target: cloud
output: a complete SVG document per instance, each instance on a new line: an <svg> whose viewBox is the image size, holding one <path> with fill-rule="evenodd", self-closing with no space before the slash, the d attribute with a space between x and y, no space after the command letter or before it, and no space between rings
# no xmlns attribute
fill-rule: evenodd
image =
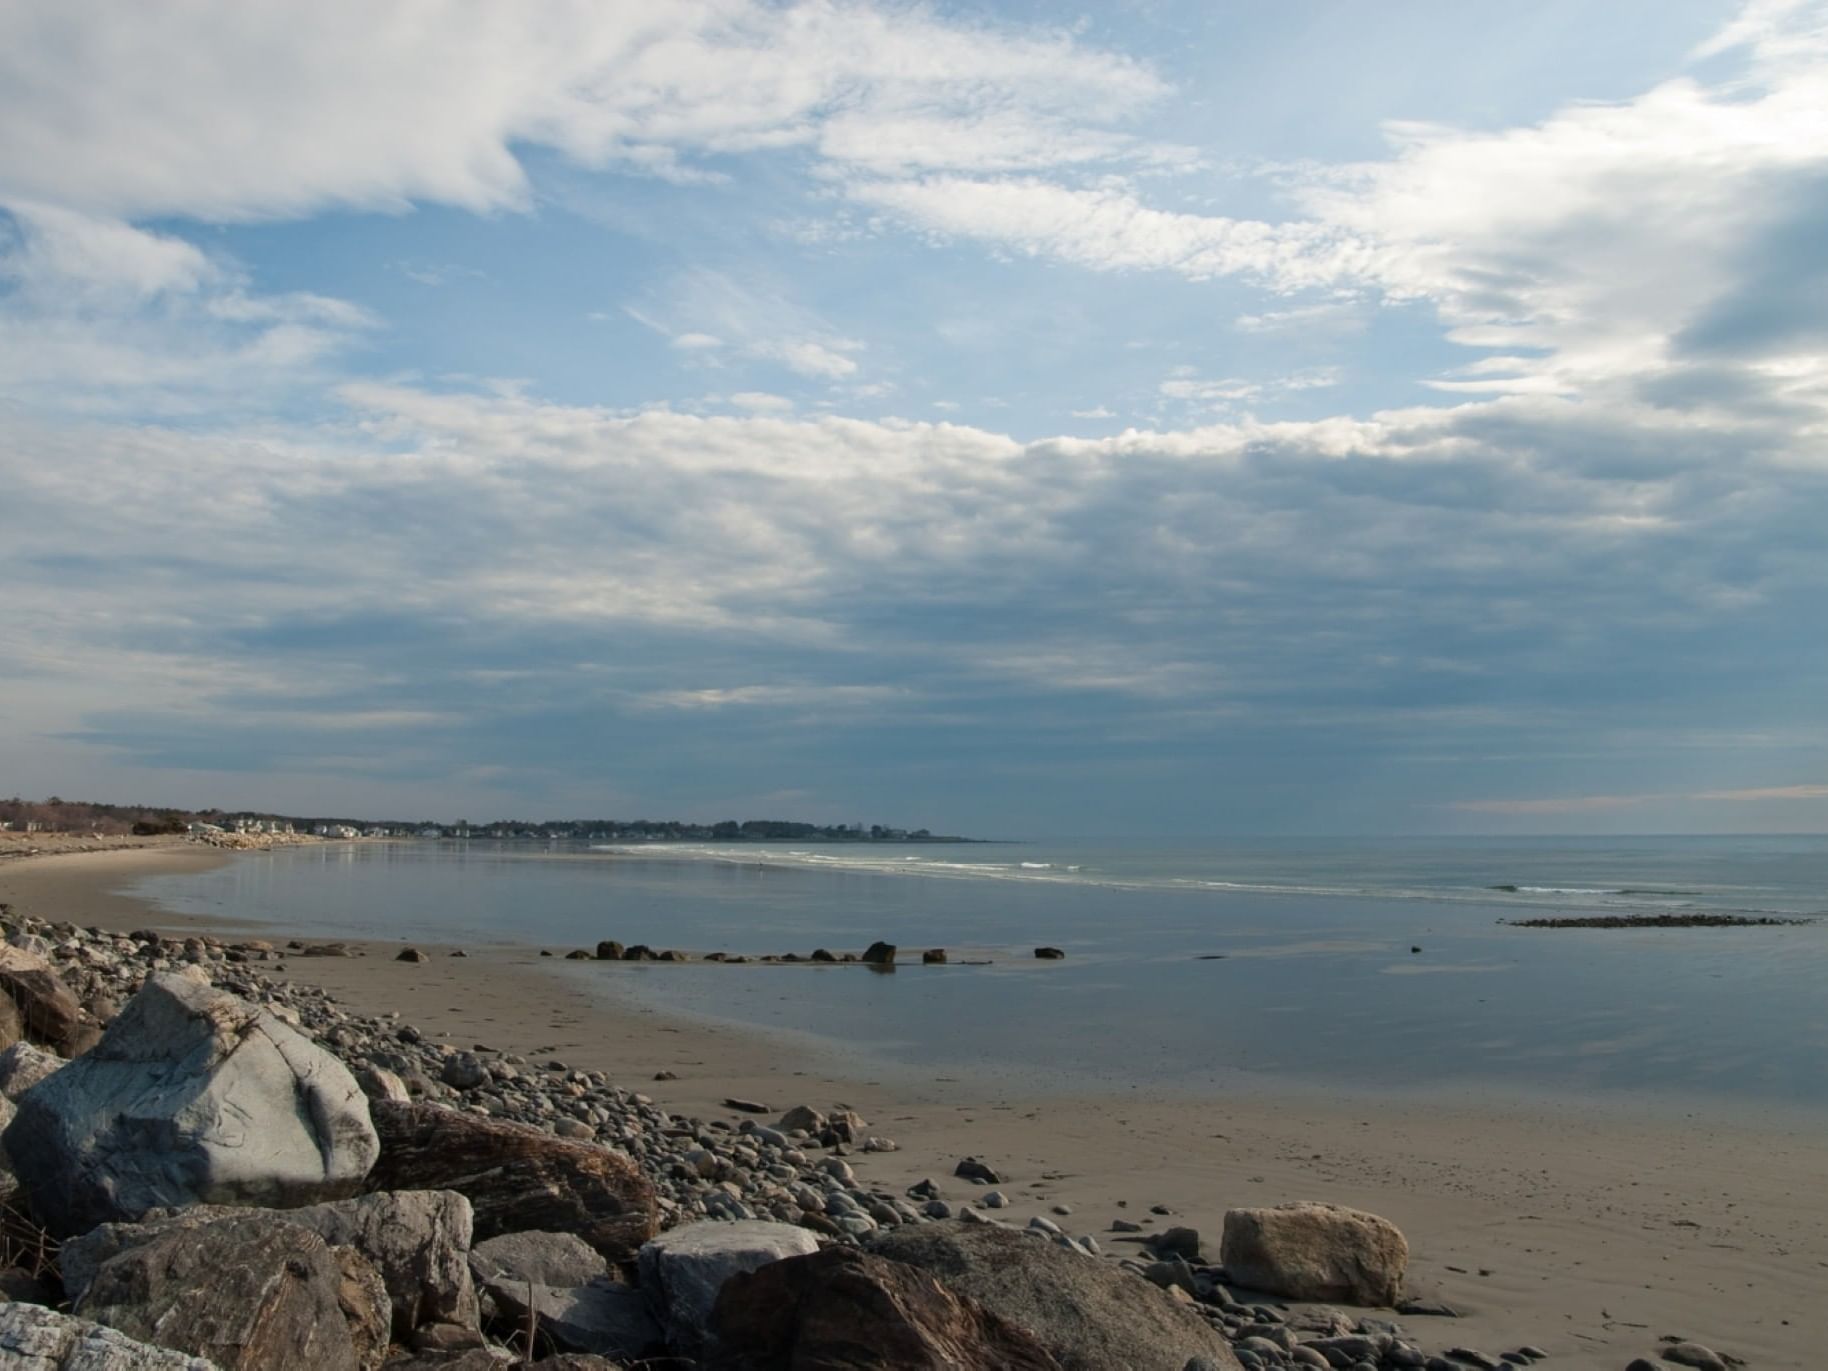
<svg viewBox="0 0 1828 1371"><path fill-rule="evenodd" d="M433 0L385 23L361 5L329 4L299 12L219 1L159 14L131 7L97 27L55 0L25 0L0 12L0 200L43 202L117 220L176 214L220 221L296 216L341 207L399 212L414 203L442 203L476 211L526 208L533 198L518 149L547 147L578 164L690 182L717 179L716 158L794 149L836 166L1017 166L1126 151L1131 145L1083 131L1089 122L1121 119L1162 96L1166 86L1140 62L1087 47L1068 34L943 19L927 11L814 1L777 7L757 0L684 0L663 6L628 7L550 0L482 12L457 0Z"/></svg>
<svg viewBox="0 0 1828 1371"><path fill-rule="evenodd" d="M784 339L757 343L750 348L754 355L776 361L798 374L810 378L835 380L854 375L859 365L845 352L861 350L862 344L849 340L833 340L832 346L806 339Z"/></svg>
<svg viewBox="0 0 1828 1371"><path fill-rule="evenodd" d="M1828 785L1801 784L1795 785L1729 790L1709 790L1672 793L1578 796L1531 799L1483 799L1456 801L1446 807L1464 812L1500 815L1564 815L1628 809L1674 801L1745 803L1808 801L1828 799Z"/></svg>

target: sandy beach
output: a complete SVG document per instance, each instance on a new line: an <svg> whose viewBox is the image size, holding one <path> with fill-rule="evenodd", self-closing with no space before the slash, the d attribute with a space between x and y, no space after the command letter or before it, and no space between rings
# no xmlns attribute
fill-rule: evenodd
<svg viewBox="0 0 1828 1371"><path fill-rule="evenodd" d="M793 1039L680 1020L615 1001L616 975L665 973L665 969L562 963L531 948L471 948L463 959L424 943L428 962L397 963L398 942L367 944L361 957L288 959L284 976L323 987L360 1012L395 1010L430 1036L598 1068L684 1115L735 1117L720 1101L738 1095L780 1109L845 1101L902 1150L851 1159L875 1185L900 1187L932 1175L948 1194L967 1199L970 1187L950 1174L959 1157L976 1154L1003 1171L1017 1221L1041 1213L1122 1253L1115 1217L1191 1224L1214 1249L1227 1207L1318 1199L1365 1208L1395 1221L1411 1242L1410 1290L1454 1306L1463 1317L1403 1319L1427 1345L1502 1349L1533 1342L1562 1366L1619 1368L1679 1335L1760 1367L1814 1366L1828 1340L1828 1126L1812 1115L1699 1109L1692 1115L1530 1103L1316 1096L1273 1089L1199 1100L1146 1086L1100 1096L1036 1096L1020 1081L999 1080L992 1059L972 1078L878 1079ZM233 855L180 844L13 859L0 863L0 898L26 914L113 929L199 927L118 892L141 875L220 864ZM732 974L801 975L797 969L733 969Z"/></svg>

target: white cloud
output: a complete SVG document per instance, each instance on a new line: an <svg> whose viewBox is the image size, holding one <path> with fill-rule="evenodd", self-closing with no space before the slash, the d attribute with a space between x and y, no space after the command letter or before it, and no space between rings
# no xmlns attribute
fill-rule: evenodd
<svg viewBox="0 0 1828 1371"><path fill-rule="evenodd" d="M419 201L483 210L526 207L530 194L516 146L551 147L577 163L691 181L717 178L717 156L799 148L840 167L884 158L909 166L1006 166L1128 150L1083 131L1088 124L1124 118L1166 89L1143 64L1084 46L1070 36L943 19L927 11L811 1L779 7L754 0L681 0L661 6L616 6L561 0L480 9L456 0L430 0L380 23L367 5L249 6L226 0L161 11L128 5L100 25L56 0L25 0L0 8L0 199L60 205L111 218L186 214L216 221L304 214L333 205L397 211Z"/></svg>
<svg viewBox="0 0 1828 1371"><path fill-rule="evenodd" d="M800 375L818 379L836 380L855 374L859 365L845 353L861 350L862 344L852 340L836 339L827 344L807 339L782 339L761 342L753 345L750 350L754 355L778 362Z"/></svg>
<svg viewBox="0 0 1828 1371"><path fill-rule="evenodd" d="M757 413L785 413L793 410L793 402L785 397L765 392L744 391L732 394L726 398L729 404L738 408Z"/></svg>
<svg viewBox="0 0 1828 1371"><path fill-rule="evenodd" d="M671 338L670 342L672 347L686 351L708 351L723 347L723 340L714 335L698 332L687 332Z"/></svg>
<svg viewBox="0 0 1828 1371"><path fill-rule="evenodd" d="M1077 409L1070 411L1071 417L1084 419L1105 420L1117 417L1116 413L1105 406L1100 405L1089 409Z"/></svg>

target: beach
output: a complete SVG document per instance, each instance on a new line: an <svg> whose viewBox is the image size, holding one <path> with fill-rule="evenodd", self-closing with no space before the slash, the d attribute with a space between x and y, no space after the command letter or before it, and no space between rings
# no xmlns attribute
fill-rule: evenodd
<svg viewBox="0 0 1828 1371"><path fill-rule="evenodd" d="M538 947L430 945L422 963L397 962L398 941L362 943L360 957L287 958L281 977L325 989L353 1011L395 1011L432 1039L540 1057L603 1073L682 1115L735 1118L724 1099L753 1099L775 1110L847 1103L901 1150L851 1158L860 1176L887 1190L932 1177L950 1194L970 1188L951 1177L959 1158L977 1155L1001 1171L1015 1221L1041 1214L1122 1254L1113 1218L1189 1225L1214 1247L1227 1208L1313 1199L1363 1208L1395 1222L1411 1243L1409 1292L1454 1307L1460 1318L1404 1317L1403 1324L1428 1346L1543 1347L1559 1366L1622 1367L1634 1357L1655 1357L1661 1337L1692 1339L1758 1367L1815 1365L1828 1334L1819 1292L1828 1280L1828 1148L1819 1115L1753 1107L1701 1116L1509 1098L1436 1100L1256 1087L1203 1097L1144 1081L1095 1093L1053 1093L996 1073L994 1044L985 1044L986 1071L958 1077L847 1070L841 1054L783 1035L695 1021L606 994L602 979L626 970L540 956ZM144 875L227 863L232 855L183 845L12 859L0 864L0 900L28 915L115 930L244 931L228 920L181 919L119 892ZM728 974L789 978L812 970L732 967Z"/></svg>

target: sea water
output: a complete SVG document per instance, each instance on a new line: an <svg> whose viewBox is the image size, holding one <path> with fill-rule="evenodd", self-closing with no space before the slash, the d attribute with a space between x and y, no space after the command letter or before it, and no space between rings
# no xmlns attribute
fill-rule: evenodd
<svg viewBox="0 0 1828 1371"><path fill-rule="evenodd" d="M1828 917L1802 925L1638 930L1534 929L1506 920L1583 913L1714 912L1789 918L1828 915L1828 838L1780 837L1075 842L951 845L404 843L335 844L244 855L216 871L148 878L133 891L168 909L313 935L592 948L603 937L705 953L861 952L873 940L949 951L947 966L904 965L888 976L853 967L547 963L609 998L677 1014L810 1035L862 1071L985 1072L1054 1089L1148 1084L1210 1091L1240 1084L1409 1091L1516 1091L1569 1100L1632 1093L1828 1108ZM1064 961L1036 961L1039 945L1062 948Z"/></svg>

